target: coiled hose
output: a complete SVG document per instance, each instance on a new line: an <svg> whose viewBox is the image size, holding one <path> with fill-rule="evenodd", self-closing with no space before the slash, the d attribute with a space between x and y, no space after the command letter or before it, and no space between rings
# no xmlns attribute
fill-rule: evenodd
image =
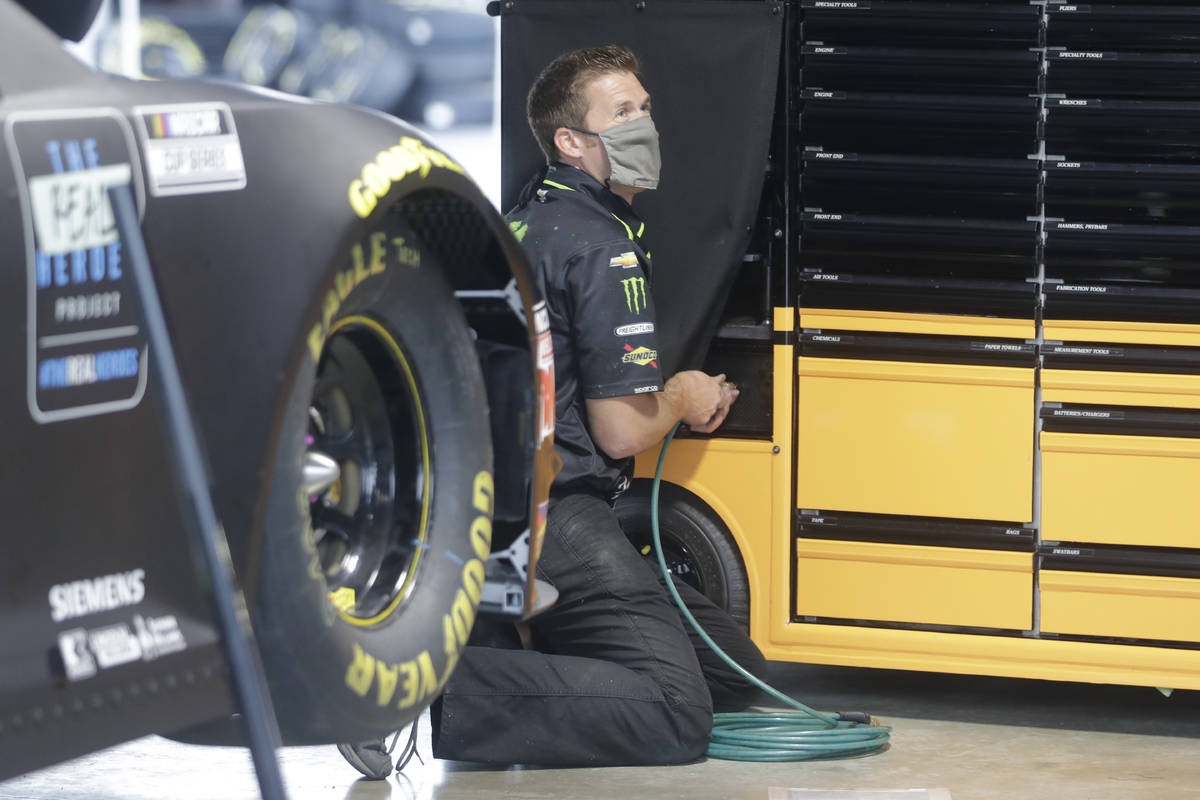
<svg viewBox="0 0 1200 800"><path fill-rule="evenodd" d="M651 491L651 523L654 548L667 588L686 619L710 648L733 669L767 693L795 711L715 713L711 743L707 751L707 756L728 760L771 762L842 758L871 755L882 751L889 742L891 727L872 724L870 718L863 714L828 714L816 711L775 689L747 671L726 654L703 629L687 608L674 586L662 551L659 526L659 490L667 450L679 427L678 422L667 435L660 453Z"/></svg>

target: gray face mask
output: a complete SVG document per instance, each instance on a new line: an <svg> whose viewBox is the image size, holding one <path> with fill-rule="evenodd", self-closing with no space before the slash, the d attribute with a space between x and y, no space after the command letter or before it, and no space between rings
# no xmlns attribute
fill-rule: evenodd
<svg viewBox="0 0 1200 800"><path fill-rule="evenodd" d="M656 189L659 182L661 163L658 133L651 118L647 116L614 127L599 133L578 129L573 129L580 133L597 136L604 147L611 165L610 183L642 189Z"/></svg>

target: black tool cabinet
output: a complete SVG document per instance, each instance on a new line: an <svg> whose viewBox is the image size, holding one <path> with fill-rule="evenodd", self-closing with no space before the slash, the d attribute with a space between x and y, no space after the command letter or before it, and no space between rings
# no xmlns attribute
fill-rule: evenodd
<svg viewBox="0 0 1200 800"><path fill-rule="evenodd" d="M974 633L1189 648L1200 646L1200 382L1200 3L925 2L800 0L794 7L786 53L786 174L792 268L786 305L798 306L796 621L953 629ZM842 599L805 595L832 560L878 571L884 548L912 549L884 582L892 592L872 605L849 588ZM992 601L956 603L954 594L972 587L952 581L941 587L914 564L965 551L983 564L978 591L989 591L987 557L994 553L999 581ZM954 439L976 443L969 453L944 443Z"/></svg>

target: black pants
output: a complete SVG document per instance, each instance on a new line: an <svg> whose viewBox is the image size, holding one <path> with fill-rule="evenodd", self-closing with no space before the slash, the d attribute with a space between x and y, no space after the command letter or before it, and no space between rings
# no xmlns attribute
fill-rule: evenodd
<svg viewBox="0 0 1200 800"><path fill-rule="evenodd" d="M557 604L531 621L536 650L467 646L456 670L432 710L434 755L441 758L502 764L585 765L680 764L700 757L708 745L713 709L743 707L756 697L757 690L712 653L686 623L664 588L661 576L626 539L611 508L602 499L572 494L552 507L538 573L560 591ZM765 659L736 622L691 587L676 583L691 611L713 639L740 664L756 675L765 672Z"/></svg>

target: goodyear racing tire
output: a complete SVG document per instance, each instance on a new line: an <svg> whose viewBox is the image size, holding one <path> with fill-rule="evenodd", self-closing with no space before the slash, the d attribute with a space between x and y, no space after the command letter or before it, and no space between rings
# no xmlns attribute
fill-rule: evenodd
<svg viewBox="0 0 1200 800"><path fill-rule="evenodd" d="M269 496L254 613L255 628L284 742L293 744L366 740L399 728L417 716L438 695L471 631L490 545L493 502L491 442L484 385L468 326L438 267L394 214L392 220L362 241L335 276L287 403Z"/></svg>
<svg viewBox="0 0 1200 800"><path fill-rule="evenodd" d="M747 629L749 625L749 589L746 571L737 547L723 522L702 500L680 487L664 482L660 489L659 528L665 560L673 575L695 588ZM659 565L653 551L650 505L651 481L638 480L616 501L615 510L625 535L643 555L653 560L656 573Z"/></svg>

